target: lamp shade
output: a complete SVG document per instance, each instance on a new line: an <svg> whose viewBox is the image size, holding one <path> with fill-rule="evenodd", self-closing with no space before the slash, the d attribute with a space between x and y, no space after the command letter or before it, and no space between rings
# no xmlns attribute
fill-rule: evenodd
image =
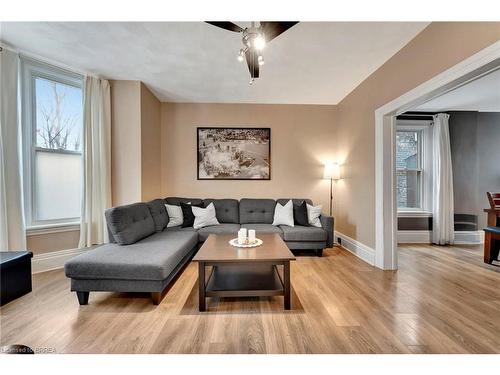
<svg viewBox="0 0 500 375"><path fill-rule="evenodd" d="M339 180L340 178L340 168L338 164L339 163L326 163L324 166L324 171L323 178L326 179Z"/></svg>

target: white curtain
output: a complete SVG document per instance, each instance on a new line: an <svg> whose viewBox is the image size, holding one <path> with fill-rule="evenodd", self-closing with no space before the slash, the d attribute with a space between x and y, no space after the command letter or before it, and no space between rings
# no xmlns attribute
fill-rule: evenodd
<svg viewBox="0 0 500 375"><path fill-rule="evenodd" d="M84 113L83 117L84 127L84 183L79 248L85 247L108 242L108 238L104 211L111 206L111 141L110 86L108 81L92 77L86 77L84 92Z"/></svg>
<svg viewBox="0 0 500 375"><path fill-rule="evenodd" d="M441 245L453 244L454 240L454 205L453 180L450 141L448 120L449 114L440 113L433 116L434 120L433 130L434 134L433 149L433 224L432 243Z"/></svg>
<svg viewBox="0 0 500 375"><path fill-rule="evenodd" d="M0 250L26 250L26 238L23 209L23 195L21 171L21 159L20 132L18 118L18 68L19 58L18 54L4 48L0 53L0 174Z"/></svg>

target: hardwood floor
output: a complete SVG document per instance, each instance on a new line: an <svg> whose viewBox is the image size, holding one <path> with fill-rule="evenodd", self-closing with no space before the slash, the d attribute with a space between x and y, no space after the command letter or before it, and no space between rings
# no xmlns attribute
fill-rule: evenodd
<svg viewBox="0 0 500 375"><path fill-rule="evenodd" d="M406 245L399 248L400 268L397 272L383 271L373 268L341 248L325 250L323 258L300 256L292 265L292 311L284 311L282 297L208 300L208 312L198 313L196 264L190 264L175 282L160 305L152 306L149 294L91 293L89 305L79 307L75 294L69 291L69 282L61 270L34 275L34 292L1 308L0 340L2 345L19 344L65 353L500 353L500 266L482 264L482 250L480 246L433 247L428 245Z"/></svg>

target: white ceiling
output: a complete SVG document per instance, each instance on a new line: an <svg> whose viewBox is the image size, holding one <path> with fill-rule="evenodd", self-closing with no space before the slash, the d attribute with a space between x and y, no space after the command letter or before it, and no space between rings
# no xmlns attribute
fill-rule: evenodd
<svg viewBox="0 0 500 375"><path fill-rule="evenodd" d="M500 112L500 69L495 71L447 93L432 100L416 108L419 111L429 111L434 112L441 111L456 110L488 112Z"/></svg>
<svg viewBox="0 0 500 375"><path fill-rule="evenodd" d="M0 39L22 51L84 71L112 79L140 80L147 84L162 101L191 102L322 104L336 104L429 24L419 22L301 22L269 43L264 50L265 65L261 69L260 77L253 85L249 86L249 74L245 63L239 63L235 58L241 46L241 35L220 29L202 22L125 23L121 22L81 23L51 23L47 22L27 23L4 23L0 24Z"/></svg>

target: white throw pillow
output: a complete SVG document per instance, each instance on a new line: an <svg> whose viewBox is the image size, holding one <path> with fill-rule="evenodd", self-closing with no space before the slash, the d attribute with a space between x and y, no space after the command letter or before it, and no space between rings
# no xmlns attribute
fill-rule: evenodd
<svg viewBox="0 0 500 375"><path fill-rule="evenodd" d="M287 225L292 227L294 226L293 205L292 200L289 200L284 206L277 202L275 209L274 218L272 225L276 226L281 225Z"/></svg>
<svg viewBox="0 0 500 375"><path fill-rule="evenodd" d="M165 204L169 218L169 221L167 225L167 228L172 227L181 226L183 222L183 214L182 210L180 206Z"/></svg>
<svg viewBox="0 0 500 375"><path fill-rule="evenodd" d="M322 207L321 205L317 206L314 206L307 204L307 209L308 221L310 225L317 227L322 227L320 219L320 216L322 211Z"/></svg>
<svg viewBox="0 0 500 375"><path fill-rule="evenodd" d="M214 204L210 203L206 208L194 207L193 205L192 210L193 214L195 217L194 222L194 226L193 224L194 229L199 229L207 226L220 225L216 217L216 212Z"/></svg>

